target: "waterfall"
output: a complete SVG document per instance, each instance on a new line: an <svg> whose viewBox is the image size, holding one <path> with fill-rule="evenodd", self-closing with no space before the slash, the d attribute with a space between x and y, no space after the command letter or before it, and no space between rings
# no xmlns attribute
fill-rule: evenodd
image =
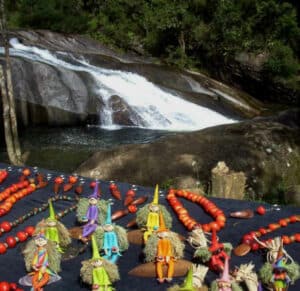
<svg viewBox="0 0 300 291"><path fill-rule="evenodd" d="M235 122L235 121L223 115L205 107L189 102L180 97L161 88L140 75L126 71L107 69L95 66L91 64L83 58L76 58L71 53L57 52L51 52L47 50L21 44L16 38L10 40L10 55L20 57L34 61L45 63L52 66L65 68L69 70L85 72L89 74L94 81L94 92L104 105L100 113L101 127L112 129L119 128L113 121L113 111L110 101L112 96L118 96L130 110L130 114L134 114L136 122L134 126L143 128L176 131L190 131L197 130L213 126ZM3 52L3 47L0 52Z"/></svg>

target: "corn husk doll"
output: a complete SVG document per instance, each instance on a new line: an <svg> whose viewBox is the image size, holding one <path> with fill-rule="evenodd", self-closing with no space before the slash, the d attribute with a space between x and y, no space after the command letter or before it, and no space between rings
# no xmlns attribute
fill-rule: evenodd
<svg viewBox="0 0 300 291"><path fill-rule="evenodd" d="M100 256L97 245L94 235L91 236L92 248L92 258L88 260L82 262L82 266L80 270L80 275L83 281L84 282L92 286L92 290L97 291L109 291L114 290L111 284L119 279L119 274L118 269L116 265L111 263Z"/></svg>
<svg viewBox="0 0 300 291"><path fill-rule="evenodd" d="M52 241L56 243L58 250L63 253L64 251L71 242L71 240L70 235L68 230L62 223L57 220L55 216L55 212L51 200L49 200L49 216L47 219L43 220L37 224L36 228L35 233L39 233L42 229L45 231L45 235L47 239Z"/></svg>
<svg viewBox="0 0 300 291"><path fill-rule="evenodd" d="M195 266L197 265L192 265L189 269L183 284L179 285L175 285L167 289L167 291L207 291L208 287L203 284L205 276L206 276L208 269L208 267L201 265Z"/></svg>
<svg viewBox="0 0 300 291"><path fill-rule="evenodd" d="M157 279L159 283L163 283L165 281L169 282L172 280L174 272L174 264L176 260L182 258L183 256L184 245L181 241L179 237L176 233L170 231L165 225L164 218L161 212L159 216L160 223L159 221L160 226L158 230L150 236L146 243L144 250L145 256L145 260L148 262L156 262L156 271ZM163 273L163 269L166 264L167 268L167 277L164 277Z"/></svg>
<svg viewBox="0 0 300 291"><path fill-rule="evenodd" d="M32 240L28 242L23 252L25 261L26 268L29 274L19 279L19 284L27 286L32 286L32 291L42 291L44 286L51 283L56 282L62 278L57 274L60 270L61 254L58 250L55 242L48 240L42 231L34 236Z"/></svg>
<svg viewBox="0 0 300 291"><path fill-rule="evenodd" d="M205 263L208 263L210 270L218 272L222 272L224 268L224 264L225 260L230 254L232 249L232 245L229 243L219 243L216 232L214 229L212 232L211 243L209 247L207 246L203 246L197 249L194 254L194 257L199 258Z"/></svg>
<svg viewBox="0 0 300 291"><path fill-rule="evenodd" d="M121 252L127 250L129 246L126 230L123 227L113 224L111 220L111 204L109 203L107 207L107 215L105 223L102 227L97 228L95 235L96 241L99 248L104 250L105 255L103 257L112 263L116 263L118 259L121 255Z"/></svg>
<svg viewBox="0 0 300 291"><path fill-rule="evenodd" d="M80 223L85 223L82 231L81 238L83 241L87 241L89 236L94 233L98 226L103 224L105 219L106 213L107 203L109 202L103 200L99 200L98 193L99 182L96 182L93 193L87 198L81 198L78 203L77 212L77 218Z"/></svg>
<svg viewBox="0 0 300 291"><path fill-rule="evenodd" d="M136 220L138 227L145 230L143 237L144 237L144 242L146 242L149 237L153 232L159 228L159 213L162 212L166 226L169 228L172 226L172 218L170 214L167 210L165 206L161 205L160 206L158 202L159 198L159 191L158 186L157 184L155 188L154 197L152 203L146 205L140 209L138 211L136 215Z"/></svg>
<svg viewBox="0 0 300 291"><path fill-rule="evenodd" d="M300 276L300 266L289 257L283 250L282 241L278 252L276 261L272 265L268 262L263 265L259 272L260 278L261 276L262 283L272 290L277 291L284 291L288 290L289 283L294 283ZM288 259L291 261L288 263Z"/></svg>
<svg viewBox="0 0 300 291"><path fill-rule="evenodd" d="M227 257L225 258L224 267L222 272L222 276L218 279L212 282L211 287L211 291L241 291L243 290L235 281L229 274L229 257Z"/></svg>

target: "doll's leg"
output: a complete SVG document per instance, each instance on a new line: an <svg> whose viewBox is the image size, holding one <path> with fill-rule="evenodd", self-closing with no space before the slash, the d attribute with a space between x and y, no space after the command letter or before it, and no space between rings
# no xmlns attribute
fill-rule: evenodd
<svg viewBox="0 0 300 291"><path fill-rule="evenodd" d="M168 264L167 280L169 282L172 280L174 272L174 261L171 259Z"/></svg>
<svg viewBox="0 0 300 291"><path fill-rule="evenodd" d="M164 279L163 274L163 268L164 262L157 262L156 265L156 269L158 280L161 283L163 283Z"/></svg>

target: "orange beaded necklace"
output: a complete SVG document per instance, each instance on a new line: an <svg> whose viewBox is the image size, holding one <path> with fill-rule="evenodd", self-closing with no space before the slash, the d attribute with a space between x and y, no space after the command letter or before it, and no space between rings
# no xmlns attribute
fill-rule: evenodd
<svg viewBox="0 0 300 291"><path fill-rule="evenodd" d="M168 194L166 198L177 215L179 219L185 226L189 231L195 228L200 227L202 228L204 232L209 232L213 230L219 231L220 229L224 227L226 222L226 218L222 210L218 208L215 204L205 197L199 194L197 194L184 190L178 190L170 189ZM201 224L199 223L189 215L188 210L185 208L183 206L176 196L184 198L200 205L206 212L212 216L215 220L209 223L205 224Z"/></svg>

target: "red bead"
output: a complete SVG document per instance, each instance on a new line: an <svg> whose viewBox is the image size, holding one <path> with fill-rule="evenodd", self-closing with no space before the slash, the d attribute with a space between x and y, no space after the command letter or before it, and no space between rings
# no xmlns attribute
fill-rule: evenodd
<svg viewBox="0 0 300 291"><path fill-rule="evenodd" d="M253 236L249 235L251 234L247 234L245 235L244 235L242 240L243 242L244 243L250 245L251 244L253 240Z"/></svg>
<svg viewBox="0 0 300 291"><path fill-rule="evenodd" d="M6 214L7 212L4 208L0 208L0 217Z"/></svg>
<svg viewBox="0 0 300 291"><path fill-rule="evenodd" d="M4 243L0 243L0 254L2 254L6 253L7 248L5 244Z"/></svg>
<svg viewBox="0 0 300 291"><path fill-rule="evenodd" d="M126 194L126 196L135 196L135 191L131 189L129 189Z"/></svg>
<svg viewBox="0 0 300 291"><path fill-rule="evenodd" d="M28 236L25 232L21 231L20 230L17 234L17 236L20 242L22 242L26 241L26 240Z"/></svg>
<svg viewBox="0 0 300 291"><path fill-rule="evenodd" d="M0 228L2 228L5 232L9 232L11 229L11 223L7 221L5 221L0 224Z"/></svg>
<svg viewBox="0 0 300 291"><path fill-rule="evenodd" d="M9 291L10 290L10 286L8 282L3 282L5 281L1 282L0 283L0 291Z"/></svg>
<svg viewBox="0 0 300 291"><path fill-rule="evenodd" d="M113 183L111 183L109 187L110 190L112 191L117 189L117 185Z"/></svg>
<svg viewBox="0 0 300 291"><path fill-rule="evenodd" d="M257 231L259 231L261 235L263 235L267 233L267 230L263 228L261 228Z"/></svg>
<svg viewBox="0 0 300 291"><path fill-rule="evenodd" d="M284 227L287 226L288 223L287 222L285 219L280 219L279 222L280 226Z"/></svg>
<svg viewBox="0 0 300 291"><path fill-rule="evenodd" d="M29 226L25 228L25 232L30 236L32 236L35 230L36 229L32 226Z"/></svg>
<svg viewBox="0 0 300 291"><path fill-rule="evenodd" d="M294 235L295 239L296 242L300 242L300 233L297 233Z"/></svg>
<svg viewBox="0 0 300 291"><path fill-rule="evenodd" d="M16 246L17 242L15 238L16 237L10 236L9 235L6 239L6 242L9 248L14 248Z"/></svg>
<svg viewBox="0 0 300 291"><path fill-rule="evenodd" d="M257 206L256 212L260 215L264 215L266 212L266 210L264 206L259 206L258 208Z"/></svg>
<svg viewBox="0 0 300 291"><path fill-rule="evenodd" d="M283 243L286 244L290 244L291 242L291 240L289 236L283 235L282 238Z"/></svg>
<svg viewBox="0 0 300 291"><path fill-rule="evenodd" d="M254 242L251 244L251 249L254 251L258 250L260 246L259 245L258 243Z"/></svg>
<svg viewBox="0 0 300 291"><path fill-rule="evenodd" d="M293 216L289 217L290 222L293 223L297 222L297 218L294 214Z"/></svg>
<svg viewBox="0 0 300 291"><path fill-rule="evenodd" d="M16 290L18 288L16 283L12 283L8 284L10 285L10 290Z"/></svg>

